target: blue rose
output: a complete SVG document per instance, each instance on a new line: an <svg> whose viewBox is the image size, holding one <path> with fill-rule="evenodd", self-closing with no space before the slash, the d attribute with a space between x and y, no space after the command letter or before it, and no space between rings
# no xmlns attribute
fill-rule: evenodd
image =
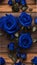
<svg viewBox="0 0 37 65"><path fill-rule="evenodd" d="M5 61L4 58L0 57L0 65L5 65Z"/></svg>
<svg viewBox="0 0 37 65"><path fill-rule="evenodd" d="M18 27L16 18L14 16L10 15L6 15L5 19L4 20L4 24L3 28L4 26L4 32L5 30L8 34L12 34L18 31L19 27Z"/></svg>
<svg viewBox="0 0 37 65"><path fill-rule="evenodd" d="M36 25L37 23L37 17L35 17L34 22Z"/></svg>
<svg viewBox="0 0 37 65"><path fill-rule="evenodd" d="M24 61L26 59L26 55L27 54L23 53L22 52L21 57Z"/></svg>
<svg viewBox="0 0 37 65"><path fill-rule="evenodd" d="M14 49L14 43L12 41L9 45L8 43L8 49L11 51L15 50Z"/></svg>
<svg viewBox="0 0 37 65"><path fill-rule="evenodd" d="M8 3L11 7L13 4L12 0L9 0Z"/></svg>
<svg viewBox="0 0 37 65"><path fill-rule="evenodd" d="M21 5L24 5L22 6L26 5L26 0L21 0L20 4L21 2Z"/></svg>
<svg viewBox="0 0 37 65"><path fill-rule="evenodd" d="M18 53L16 54L18 58L22 58L24 61L26 58L26 54L24 53Z"/></svg>
<svg viewBox="0 0 37 65"><path fill-rule="evenodd" d="M37 57L36 56L31 60L32 62L32 64L37 65Z"/></svg>
<svg viewBox="0 0 37 65"><path fill-rule="evenodd" d="M19 38L18 43L19 47L26 49L31 47L32 43L32 39L30 34L28 33L24 33L26 34L21 34Z"/></svg>
<svg viewBox="0 0 37 65"><path fill-rule="evenodd" d="M32 20L31 16L28 14L24 12L22 12L18 19L19 19L19 23L23 26L26 27L31 26Z"/></svg>

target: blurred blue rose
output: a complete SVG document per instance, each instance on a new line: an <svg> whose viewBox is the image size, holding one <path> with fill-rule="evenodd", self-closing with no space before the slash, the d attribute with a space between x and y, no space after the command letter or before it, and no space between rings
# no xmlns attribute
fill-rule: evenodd
<svg viewBox="0 0 37 65"><path fill-rule="evenodd" d="M18 46L25 49L30 48L32 44L32 39L30 34L28 33L24 33L26 34L21 34L18 40Z"/></svg>
<svg viewBox="0 0 37 65"><path fill-rule="evenodd" d="M13 3L12 0L9 0L8 3L11 7Z"/></svg>
<svg viewBox="0 0 37 65"><path fill-rule="evenodd" d="M25 27L31 26L32 20L31 16L28 14L24 12L22 12L18 19L20 24Z"/></svg>
<svg viewBox="0 0 37 65"><path fill-rule="evenodd" d="M12 42L8 44L8 49L11 51L15 50L14 49L14 43Z"/></svg>
<svg viewBox="0 0 37 65"><path fill-rule="evenodd" d="M4 26L3 24L4 30L5 31L9 34L12 34L18 31L19 28L17 24L16 18L12 15L6 15L5 19L3 20L4 22Z"/></svg>
<svg viewBox="0 0 37 65"><path fill-rule="evenodd" d="M37 57L36 56L31 60L32 62L32 64L37 65Z"/></svg>
<svg viewBox="0 0 37 65"><path fill-rule="evenodd" d="M22 6L26 5L26 0L21 0L20 4L21 2L21 5L24 5Z"/></svg>
<svg viewBox="0 0 37 65"><path fill-rule="evenodd" d="M5 61L4 58L0 57L0 65L5 65Z"/></svg>
<svg viewBox="0 0 37 65"><path fill-rule="evenodd" d="M19 52L16 54L18 58L20 58L24 60L26 59L26 54L24 53L19 53Z"/></svg>

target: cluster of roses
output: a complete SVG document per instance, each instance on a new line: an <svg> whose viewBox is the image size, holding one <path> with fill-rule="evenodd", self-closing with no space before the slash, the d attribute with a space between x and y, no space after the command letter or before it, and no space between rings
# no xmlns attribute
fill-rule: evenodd
<svg viewBox="0 0 37 65"><path fill-rule="evenodd" d="M0 28L1 28L6 32L11 35L13 35L17 32L20 31L20 30L22 26L28 28L26 27L31 26L32 20L31 16L28 14L24 12L23 11L19 17L15 17L12 15L11 14L9 15L4 16L0 18L0 22L1 20L0 24ZM29 33L25 32L27 33L23 33L21 34L20 32L19 41L19 46L24 48L28 47L27 48L31 46L32 42L32 39L30 33Z"/></svg>
<svg viewBox="0 0 37 65"><path fill-rule="evenodd" d="M32 18L31 15L27 14L26 12L22 12L19 17L16 17L10 14L11 15L6 14L6 16L1 17L0 20L0 29L4 30L4 31L10 35L12 35L15 39L14 34L20 31L22 27L26 28L25 27L27 28L30 27L32 22ZM26 33L22 32L23 33L19 33L20 35L18 39L18 44L17 42L18 47L23 49L27 49L31 47L33 40L32 42L31 34L27 32ZM11 42L8 46L8 48L10 51L14 51L15 47L14 48L15 44L16 43ZM26 59L26 54L24 53L22 54L18 52L17 55L16 53L17 57L21 57L22 59ZM36 64L37 62L36 63L37 59L35 58L31 61ZM0 62L2 60L3 61L5 61L1 59L3 58L0 58ZM37 25L37 18L35 22ZM19 64L20 65L23 65L21 64L20 63L19 61ZM18 63L15 64L18 65ZM4 65L4 62L2 62L3 63ZM18 51L18 49L16 50ZM23 30L22 29L22 31L23 31ZM20 51L20 50L19 49L19 51ZM35 59L36 59L36 60L35 61Z"/></svg>

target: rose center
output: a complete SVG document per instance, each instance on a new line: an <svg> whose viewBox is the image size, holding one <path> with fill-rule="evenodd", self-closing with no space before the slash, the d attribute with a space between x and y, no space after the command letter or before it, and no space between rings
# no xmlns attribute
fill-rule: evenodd
<svg viewBox="0 0 37 65"><path fill-rule="evenodd" d="M14 24L10 22L7 22L7 26L10 27Z"/></svg>
<svg viewBox="0 0 37 65"><path fill-rule="evenodd" d="M26 45L30 42L26 39L23 39L23 44Z"/></svg>

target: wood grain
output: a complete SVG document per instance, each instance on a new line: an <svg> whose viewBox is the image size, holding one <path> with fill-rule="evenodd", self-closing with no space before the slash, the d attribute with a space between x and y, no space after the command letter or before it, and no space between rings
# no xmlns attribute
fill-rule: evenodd
<svg viewBox="0 0 37 65"><path fill-rule="evenodd" d="M8 5L1 5L0 8L0 12L13 12L12 9L12 7ZM30 12L29 9L32 9L31 13L32 12L37 12L37 5L28 5L28 8L26 12ZM23 12L21 10L21 8L19 12Z"/></svg>
<svg viewBox="0 0 37 65"><path fill-rule="evenodd" d="M29 53L28 52L26 61L23 62L27 63L25 62L29 63L27 62L31 63L31 60L35 57L33 56L37 56L37 54L33 53L35 54ZM6 62L11 63L13 63L11 59L9 58L7 53L3 53L3 55L1 52L0 56L4 58L6 61Z"/></svg>

